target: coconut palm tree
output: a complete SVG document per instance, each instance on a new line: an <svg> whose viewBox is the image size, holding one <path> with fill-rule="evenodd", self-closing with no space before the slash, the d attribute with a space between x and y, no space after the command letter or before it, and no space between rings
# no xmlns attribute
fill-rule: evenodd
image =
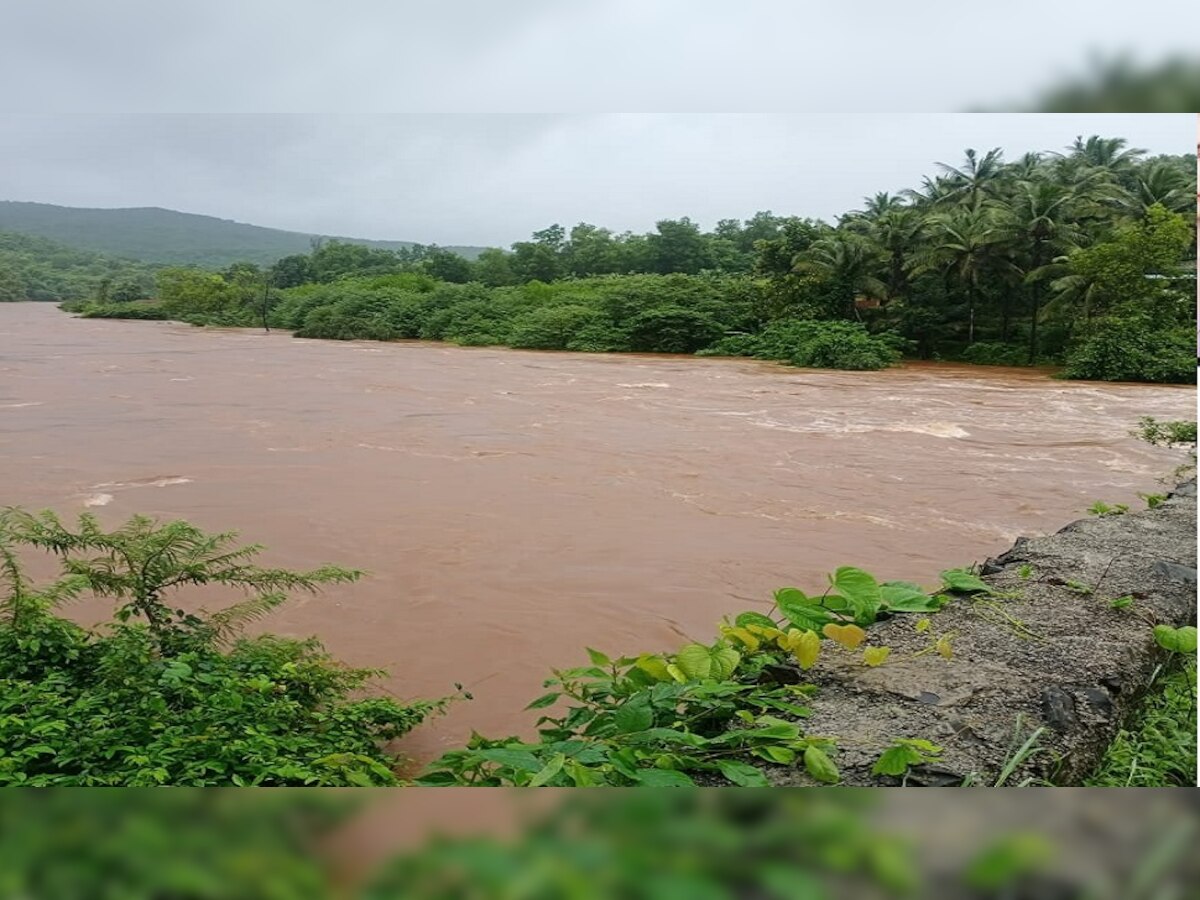
<svg viewBox="0 0 1200 900"><path fill-rule="evenodd" d="M1084 197L1069 186L1057 181L1039 179L1019 182L1011 196L1005 200L999 225L1000 232L1011 242L1014 252L1011 264L1030 288L1032 306L1029 353L1029 363L1035 362L1037 346L1037 329L1043 299L1044 279L1035 273L1083 243L1087 236L1076 220L1076 209ZM1003 339L1007 340L1009 308L1006 300L1003 309Z"/></svg>
<svg viewBox="0 0 1200 900"><path fill-rule="evenodd" d="M914 208L898 205L887 210L872 223L869 235L885 254L887 271L886 277L887 299L894 299L907 293L909 282L907 267L908 260L920 244L925 230L925 220Z"/></svg>
<svg viewBox="0 0 1200 900"><path fill-rule="evenodd" d="M1139 168L1129 180L1131 186L1111 185L1103 199L1108 206L1123 216L1138 220L1144 219L1149 209L1157 203L1174 213L1187 214L1194 208L1193 185L1182 171L1166 163L1156 162Z"/></svg>
<svg viewBox="0 0 1200 900"><path fill-rule="evenodd" d="M986 204L975 207L964 206L931 216L928 221L928 240L912 257L909 264L910 274L917 275L929 272L940 272L957 282L967 301L968 319L968 343L974 343L976 311L981 293L980 282L983 277L1000 269L1004 260L1003 247L1009 233L1001 226L995 207Z"/></svg>
<svg viewBox="0 0 1200 900"><path fill-rule="evenodd" d="M948 181L950 188L949 199L963 202L973 208L978 208L985 199L996 195L1004 173L1003 154L1001 148L993 148L980 157L974 149L966 149L965 154L965 162L961 167L955 167L942 162L935 163Z"/></svg>
<svg viewBox="0 0 1200 900"><path fill-rule="evenodd" d="M835 284L839 299L847 317L851 315L860 318L855 301L859 294L881 299L886 296L887 288L877 276L882 256L880 248L867 237L848 231L840 231L815 242L805 251L797 255L793 261L792 271L797 274L814 274Z"/></svg>
<svg viewBox="0 0 1200 900"><path fill-rule="evenodd" d="M1127 172L1147 152L1145 149L1128 147L1128 141L1123 138L1103 138L1097 135L1092 135L1085 140L1079 135L1069 149L1071 151L1067 158L1075 161L1086 167L1100 168L1115 173Z"/></svg>

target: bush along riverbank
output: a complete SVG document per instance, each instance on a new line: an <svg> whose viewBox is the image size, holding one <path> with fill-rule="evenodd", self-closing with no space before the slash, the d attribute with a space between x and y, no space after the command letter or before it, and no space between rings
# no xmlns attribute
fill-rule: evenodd
<svg viewBox="0 0 1200 900"><path fill-rule="evenodd" d="M1137 713L1139 701L1163 664L1195 669L1196 500L1194 479L1142 511L1083 519L1048 537L1020 539L1012 549L972 571L946 570L936 591L901 582L882 582L860 568L839 568L820 591L779 590L770 608L729 617L712 644L691 644L671 654L610 655L590 649L588 665L555 672L529 710L538 715L539 740L473 738L467 747L449 752L429 766L418 783L428 785L852 785L959 785L1082 784L1097 768L1121 725Z"/></svg>
<svg viewBox="0 0 1200 900"><path fill-rule="evenodd" d="M241 636L242 628L285 602L288 594L356 580L359 572L328 566L304 573L255 566L259 546L236 546L232 534L209 535L182 521L160 524L139 516L108 533L87 513L70 529L50 513L35 515L9 509L0 516L0 582L7 590L0 600L0 785L29 786L381 786L398 784L396 759L384 745L444 708L447 700L404 702L361 694L378 672L347 667L328 655L316 640ZM177 607L171 597L181 586L215 585L244 591L246 599L214 613L192 613ZM55 613L61 605L90 595L114 605L112 621L89 631ZM25 574L20 551L45 551L60 559L61 577L38 587Z"/></svg>

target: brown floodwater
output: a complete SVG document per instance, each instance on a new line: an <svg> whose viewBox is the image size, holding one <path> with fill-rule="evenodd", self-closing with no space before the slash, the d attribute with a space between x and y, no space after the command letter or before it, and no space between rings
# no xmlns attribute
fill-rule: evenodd
<svg viewBox="0 0 1200 900"><path fill-rule="evenodd" d="M838 565L862 565L882 577L934 584L940 569L984 559L1021 535L1056 530L1097 500L1135 504L1181 461L1182 453L1148 446L1126 435L1140 417L1195 418L1195 388L1055 381L1036 371L917 363L874 374L800 370L755 361L532 352L416 343L329 342L163 323L76 319L46 304L0 304L0 503L74 513L89 509L113 526L134 512L182 519L268 545L263 562L300 568L330 562L369 570L361 583L294 600L262 625L281 634L318 635L332 652L355 664L387 669L387 688L404 697L445 695L460 681L476 696L406 739L405 750L422 760L464 740L471 731L529 734L536 714L521 712L551 668L584 663L584 645L615 653L672 648L687 639L709 640L722 614L766 607L775 587L819 588Z"/></svg>

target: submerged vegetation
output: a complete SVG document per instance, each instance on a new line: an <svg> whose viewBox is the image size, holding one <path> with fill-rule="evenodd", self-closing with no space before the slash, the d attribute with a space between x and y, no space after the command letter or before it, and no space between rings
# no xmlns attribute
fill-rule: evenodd
<svg viewBox="0 0 1200 900"><path fill-rule="evenodd" d="M160 272L152 306L96 297L67 305L87 316L167 317L197 324L278 326L306 337L383 340L418 338L472 345L504 345L531 349L726 354L771 359L803 366L879 369L902 355L999 365L1060 364L1067 378L1193 383L1195 248L1194 236L1195 157L1147 156L1121 138L1080 138L1064 153L1031 153L1006 163L1000 150L968 151L962 165L944 164L917 189L875 195L833 224L761 211L748 220L725 219L707 233L688 218L660 221L653 232L617 234L592 224L551 225L505 251L489 248L472 260L436 246L388 250L335 241L316 243L311 253L286 256L267 269L245 262L219 272L174 268Z"/></svg>

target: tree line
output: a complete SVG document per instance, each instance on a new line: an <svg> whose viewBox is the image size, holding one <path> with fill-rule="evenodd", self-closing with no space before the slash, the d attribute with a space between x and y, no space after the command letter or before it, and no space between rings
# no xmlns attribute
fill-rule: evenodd
<svg viewBox="0 0 1200 900"><path fill-rule="evenodd" d="M897 355L1011 365L1063 364L1074 377L1171 381L1194 381L1196 167L1194 156L1150 156L1121 138L1080 137L1062 152L1030 153L1008 162L1000 149L968 150L958 164L941 163L917 188L874 195L833 223L763 211L746 220L723 219L709 232L688 218L659 221L652 233L616 233L593 224L550 225L506 250L488 249L472 261L435 245L392 251L334 241L316 242L309 253L284 257L266 270L245 262L219 273L169 268L158 275L157 295L163 314L199 323L274 324L311 336L374 339L419 338L552 349L738 353L809 364L810 355L779 347L783 335L828 333L831 350L816 355L835 365L842 342L854 367L885 365ZM798 322L831 324L797 329ZM93 314L120 315L109 307Z"/></svg>

